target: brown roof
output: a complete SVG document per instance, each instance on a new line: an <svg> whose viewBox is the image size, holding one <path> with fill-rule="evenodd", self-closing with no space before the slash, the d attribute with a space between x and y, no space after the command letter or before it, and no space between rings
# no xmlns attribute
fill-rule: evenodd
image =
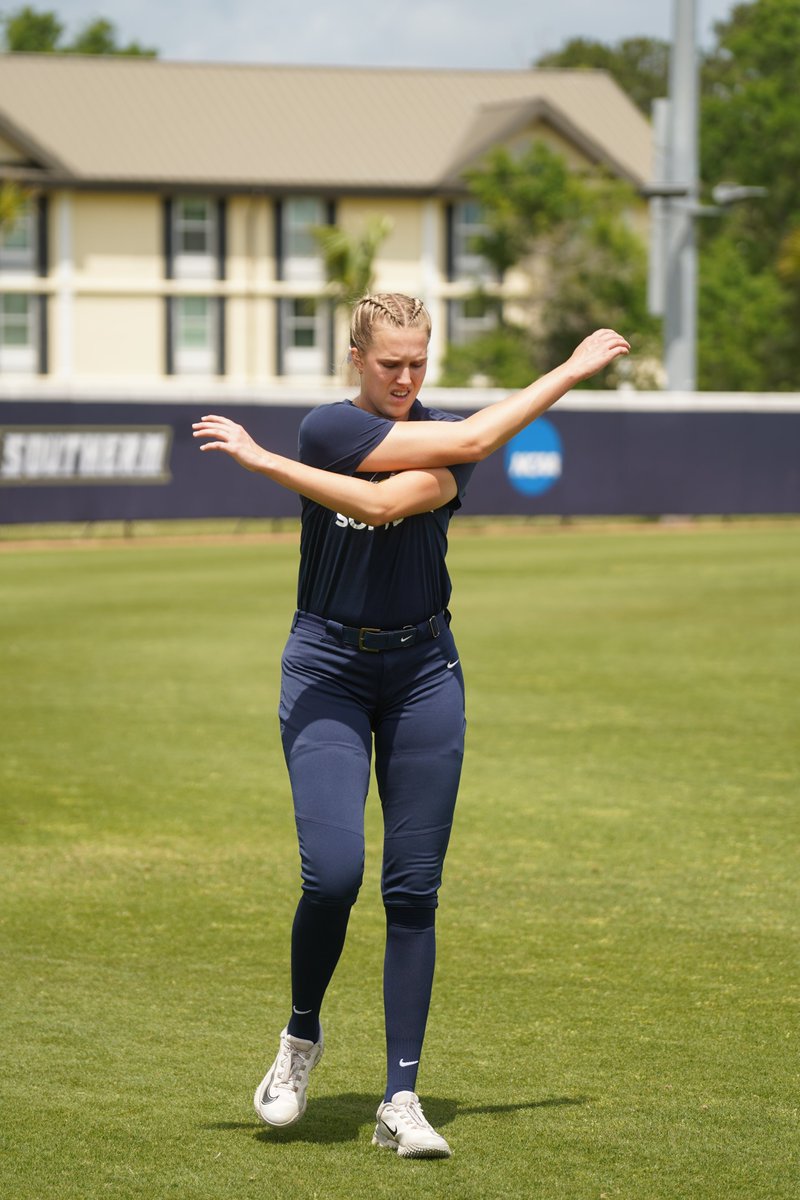
<svg viewBox="0 0 800 1200"><path fill-rule="evenodd" d="M379 192L432 192L453 189L461 170L492 144L538 118L550 123L597 161L638 185L650 176L651 137L649 123L606 72L562 70L501 71L304 67L181 63L142 59L12 54L0 56L0 131L51 177L80 184L143 186L171 185Z"/></svg>

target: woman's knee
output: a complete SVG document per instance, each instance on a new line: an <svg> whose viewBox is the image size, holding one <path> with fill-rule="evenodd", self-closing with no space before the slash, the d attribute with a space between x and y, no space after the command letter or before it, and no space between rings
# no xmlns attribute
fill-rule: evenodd
<svg viewBox="0 0 800 1200"><path fill-rule="evenodd" d="M305 894L316 903L330 905L345 905L355 903L363 879L364 863L364 838L352 832L313 822L298 821L298 830L300 845L302 883Z"/></svg>

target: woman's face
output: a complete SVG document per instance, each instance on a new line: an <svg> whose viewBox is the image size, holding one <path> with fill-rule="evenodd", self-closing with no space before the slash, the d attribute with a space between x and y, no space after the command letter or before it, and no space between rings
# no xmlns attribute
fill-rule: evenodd
<svg viewBox="0 0 800 1200"><path fill-rule="evenodd" d="M428 338L425 330L379 326L373 329L373 341L362 356L355 348L352 353L353 362L361 375L361 389L357 404L366 411L393 420L406 420L424 380L427 364Z"/></svg>

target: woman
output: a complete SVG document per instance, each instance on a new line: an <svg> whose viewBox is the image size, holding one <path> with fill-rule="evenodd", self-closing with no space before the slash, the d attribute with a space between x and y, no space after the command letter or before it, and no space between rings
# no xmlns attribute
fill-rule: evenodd
<svg viewBox="0 0 800 1200"><path fill-rule="evenodd" d="M415 1090L434 972L436 905L461 769L465 723L463 677L447 608L451 587L445 564L448 522L461 503L473 465L509 440L575 385L629 351L628 343L610 329L585 339L567 362L522 391L465 419L423 407L417 399L425 374L431 321L421 301L390 292L364 298L353 310L350 357L362 380L357 399L322 406L305 417L300 430L298 463L259 447L242 427L221 416L207 415L192 427L204 451L221 451L303 497L298 607L282 661L281 734L292 787L304 885L292 928L291 966L292 1010L277 1056L255 1093L255 1110L267 1124L285 1127L304 1115L309 1074L324 1052L319 1010L344 945L349 914L361 884L364 859L363 815L373 746L384 821L382 889L387 925L384 978L387 1061L387 1084L372 1143L406 1157L449 1157L450 1147L425 1119Z"/></svg>

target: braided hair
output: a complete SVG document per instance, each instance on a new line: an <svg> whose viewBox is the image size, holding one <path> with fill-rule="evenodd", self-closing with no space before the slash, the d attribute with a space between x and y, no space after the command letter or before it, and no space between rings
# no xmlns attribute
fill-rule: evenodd
<svg viewBox="0 0 800 1200"><path fill-rule="evenodd" d="M401 293L380 293L365 296L356 304L352 314L350 334L350 346L363 354L373 341L373 331L376 325L387 325L398 328L418 328L424 331L427 337L430 337L431 323L430 317L422 301Z"/></svg>

